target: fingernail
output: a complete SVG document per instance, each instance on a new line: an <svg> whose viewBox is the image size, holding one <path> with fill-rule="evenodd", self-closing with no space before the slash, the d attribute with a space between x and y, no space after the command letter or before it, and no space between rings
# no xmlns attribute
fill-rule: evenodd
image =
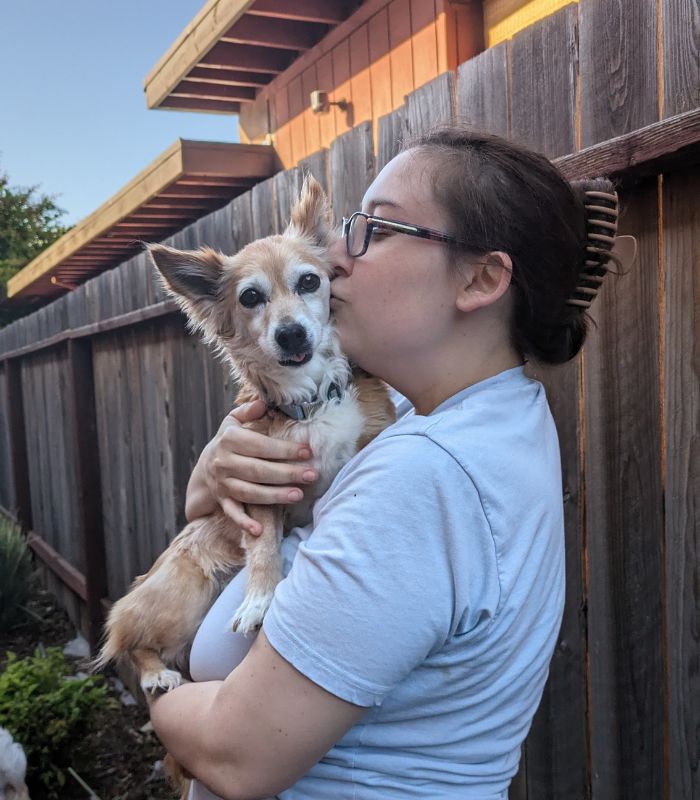
<svg viewBox="0 0 700 800"><path fill-rule="evenodd" d="M302 491L298 489L293 489L288 493L288 498L290 502L296 502L302 499L303 495Z"/></svg>
<svg viewBox="0 0 700 800"><path fill-rule="evenodd" d="M309 448L302 448L298 453L298 458L303 459L307 459L311 458L312 454Z"/></svg>
<svg viewBox="0 0 700 800"><path fill-rule="evenodd" d="M306 482L313 482L316 478L316 472L313 470L307 470L302 473L302 479Z"/></svg>

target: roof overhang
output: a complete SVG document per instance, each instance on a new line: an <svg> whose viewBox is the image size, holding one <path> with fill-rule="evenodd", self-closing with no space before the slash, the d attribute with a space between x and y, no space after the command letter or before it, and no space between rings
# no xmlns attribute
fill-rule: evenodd
<svg viewBox="0 0 700 800"><path fill-rule="evenodd" d="M27 301L61 294L100 272L115 266L141 250L141 241L160 241L198 218L228 203L231 199L277 171L277 160L275 150L269 146L191 141L179 139L115 195L50 246L7 282L7 301Z"/></svg>
<svg viewBox="0 0 700 800"><path fill-rule="evenodd" d="M243 104L253 102L259 90L291 65L301 54L315 45L334 27L345 20L360 4L359 0L209 0L147 76L145 82L147 106L153 108L229 113L238 113Z"/></svg>

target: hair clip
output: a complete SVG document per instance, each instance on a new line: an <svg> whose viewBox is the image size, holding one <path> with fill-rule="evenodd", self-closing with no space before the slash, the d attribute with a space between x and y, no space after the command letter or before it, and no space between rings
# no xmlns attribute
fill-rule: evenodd
<svg viewBox="0 0 700 800"><path fill-rule="evenodd" d="M618 194L595 190L586 190L584 204L586 212L587 233L586 258L571 298L566 301L566 305L588 308L596 297L607 273L607 265L610 260L618 260L615 249L617 239L622 237L616 237L618 215Z"/></svg>

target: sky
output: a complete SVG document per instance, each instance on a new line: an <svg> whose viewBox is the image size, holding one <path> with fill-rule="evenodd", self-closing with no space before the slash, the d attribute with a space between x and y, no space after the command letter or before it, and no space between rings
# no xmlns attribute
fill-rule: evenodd
<svg viewBox="0 0 700 800"><path fill-rule="evenodd" d="M153 110L147 109L143 89L144 78L203 5L205 0L0 0L0 172L7 174L11 187L39 186L40 193L54 196L57 205L66 211L62 223L70 226L97 209L178 138L238 142L238 121L236 116Z"/></svg>

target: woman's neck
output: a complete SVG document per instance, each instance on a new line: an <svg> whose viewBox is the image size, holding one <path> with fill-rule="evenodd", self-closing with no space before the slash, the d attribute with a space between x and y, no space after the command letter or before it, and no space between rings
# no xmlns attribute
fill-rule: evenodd
<svg viewBox="0 0 700 800"><path fill-rule="evenodd" d="M419 415L426 415L430 413L442 403L460 391L509 369L523 365L523 359L509 344L495 348L488 352L463 352L440 358L433 358L427 364L413 363L410 369L403 370L399 364L391 376L381 376L410 401Z"/></svg>

